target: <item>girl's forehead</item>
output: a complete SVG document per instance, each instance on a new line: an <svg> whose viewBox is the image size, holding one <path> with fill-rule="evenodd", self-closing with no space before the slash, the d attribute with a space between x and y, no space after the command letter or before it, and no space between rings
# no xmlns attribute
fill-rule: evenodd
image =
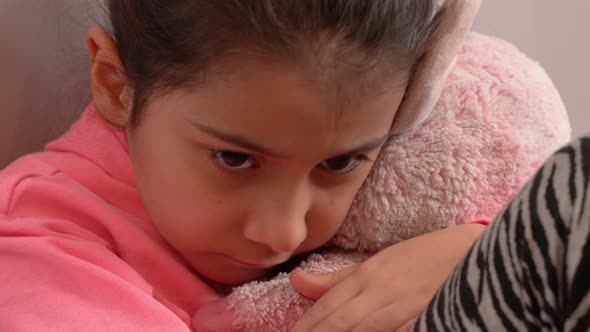
<svg viewBox="0 0 590 332"><path fill-rule="evenodd" d="M295 66L266 66L261 65L243 69L225 77L219 77L184 95L175 105L194 125L222 132L228 136L244 138L248 141L271 147L275 150L297 155L312 147L327 154L336 153L355 147L360 143L378 140L387 135L397 108L403 96L405 86L393 85L388 88L360 94L335 87L328 89L320 85Z"/></svg>
<svg viewBox="0 0 590 332"><path fill-rule="evenodd" d="M370 103L388 94L404 93L410 73L408 70L393 70L394 66L382 65L376 65L369 70L356 70L359 68L336 67L330 66L325 63L303 63L287 58L267 56L256 54L249 54L244 57L231 57L219 62L211 71L209 78L205 83L210 92L214 91L219 94L224 94L231 90L249 91L251 93L258 91L271 98L270 91L287 93L293 95L304 94L300 97L309 98L318 97L334 105L333 109L343 109L349 104Z"/></svg>

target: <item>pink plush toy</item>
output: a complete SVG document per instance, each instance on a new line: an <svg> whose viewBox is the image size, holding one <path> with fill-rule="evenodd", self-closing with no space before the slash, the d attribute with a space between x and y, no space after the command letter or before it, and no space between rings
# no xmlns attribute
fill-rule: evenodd
<svg viewBox="0 0 590 332"><path fill-rule="evenodd" d="M440 96L433 89L437 102L431 111L420 113L421 117L406 120L414 130L402 130L388 142L372 172L354 202L347 219L329 247L319 254L314 254L298 267L313 272L329 272L361 262L374 252L403 240L451 226L478 219L493 219L523 184L552 152L570 139L570 128L565 108L556 89L542 68L522 54L513 46L501 40L472 33L461 44L450 73L443 73L444 87ZM197 331L287 331L313 302L299 295L291 287L286 272L269 281L253 282L236 288L223 300L204 307L195 315L194 326Z"/></svg>

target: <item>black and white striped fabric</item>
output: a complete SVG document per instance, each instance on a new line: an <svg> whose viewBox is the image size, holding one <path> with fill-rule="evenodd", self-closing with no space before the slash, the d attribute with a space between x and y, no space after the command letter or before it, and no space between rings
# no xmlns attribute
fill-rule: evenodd
<svg viewBox="0 0 590 332"><path fill-rule="evenodd" d="M412 331L590 331L590 134L578 139L556 152L488 228L459 265L415 323Z"/></svg>

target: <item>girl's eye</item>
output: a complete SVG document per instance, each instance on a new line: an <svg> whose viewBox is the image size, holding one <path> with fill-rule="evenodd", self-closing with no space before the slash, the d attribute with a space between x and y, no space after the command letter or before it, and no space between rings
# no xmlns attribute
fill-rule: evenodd
<svg viewBox="0 0 590 332"><path fill-rule="evenodd" d="M363 155L359 155L357 156L341 156L329 159L324 161L320 163L320 167L330 172L338 174L342 174L347 173L355 169L361 162L369 160L367 156Z"/></svg>
<svg viewBox="0 0 590 332"><path fill-rule="evenodd" d="M220 150L211 151L211 157L216 163L220 167L225 170L230 171L237 171L244 170L256 167L256 163L255 159L251 156L247 154L240 153Z"/></svg>

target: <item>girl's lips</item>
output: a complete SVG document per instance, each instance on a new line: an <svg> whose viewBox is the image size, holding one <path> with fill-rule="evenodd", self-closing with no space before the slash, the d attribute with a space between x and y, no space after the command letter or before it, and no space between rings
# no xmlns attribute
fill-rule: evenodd
<svg viewBox="0 0 590 332"><path fill-rule="evenodd" d="M271 263L259 263L244 261L241 260L230 256L226 256L231 260L235 262L235 263L244 267L246 267L258 269L269 269L283 262Z"/></svg>

